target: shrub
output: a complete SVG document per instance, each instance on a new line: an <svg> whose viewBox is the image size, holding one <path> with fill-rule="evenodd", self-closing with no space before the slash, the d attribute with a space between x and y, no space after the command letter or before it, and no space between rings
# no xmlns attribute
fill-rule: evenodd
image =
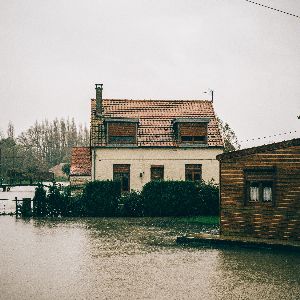
<svg viewBox="0 0 300 300"><path fill-rule="evenodd" d="M83 194L83 203L86 215L95 217L98 216L115 216L117 211L118 201L121 193L121 189L120 182L112 181L106 180L108 181L95 181L87 183L84 189Z"/></svg>
<svg viewBox="0 0 300 300"><path fill-rule="evenodd" d="M47 215L51 217L56 217L62 215L62 211L64 211L64 207L65 205L63 196L62 196L58 187L54 181L52 185L52 186L49 187L49 189L47 197Z"/></svg>
<svg viewBox="0 0 300 300"><path fill-rule="evenodd" d="M205 215L219 215L220 208L219 201L219 187L215 184L212 182L205 183L203 182L198 185L199 193L199 210L198 214Z"/></svg>
<svg viewBox="0 0 300 300"><path fill-rule="evenodd" d="M71 197L71 188L65 188L62 193L54 183L49 189L48 196L41 183L36 189L34 200L34 208L33 215L38 217L75 216L109 217L118 215L131 217L146 216L176 216L219 215L219 191L218 186L212 183L197 183L189 181L153 181L146 184L141 193L135 191L121 196L120 182L110 181L95 181L87 183L82 194Z"/></svg>
<svg viewBox="0 0 300 300"><path fill-rule="evenodd" d="M147 216L181 216L204 215L217 215L219 211L219 196L218 187L212 183L197 183L190 181L153 181L146 184L143 189L141 195L141 201L143 202L144 210L144 214Z"/></svg>
<svg viewBox="0 0 300 300"><path fill-rule="evenodd" d="M68 185L68 187L65 187L63 192L61 195L61 215L64 216L77 217L81 216L85 216L85 207L84 202L82 198L82 195L77 193L77 194L72 196L71 193L71 189Z"/></svg>
<svg viewBox="0 0 300 300"><path fill-rule="evenodd" d="M142 194L145 215L150 216L176 216L193 215L198 198L198 192L196 186L193 182L183 181L153 181L146 184L143 189Z"/></svg>
<svg viewBox="0 0 300 300"><path fill-rule="evenodd" d="M67 163L63 165L62 168L63 173L68 176L70 175L70 167L71 167L69 163Z"/></svg>
<svg viewBox="0 0 300 300"><path fill-rule="evenodd" d="M121 196L119 205L120 213L121 216L130 217L138 217L143 216L143 204L142 197L140 193L135 191L132 191L132 192Z"/></svg>
<svg viewBox="0 0 300 300"><path fill-rule="evenodd" d="M42 184L40 182L35 190L35 195L33 199L33 216L40 217L46 216L47 212L47 207L46 192Z"/></svg>

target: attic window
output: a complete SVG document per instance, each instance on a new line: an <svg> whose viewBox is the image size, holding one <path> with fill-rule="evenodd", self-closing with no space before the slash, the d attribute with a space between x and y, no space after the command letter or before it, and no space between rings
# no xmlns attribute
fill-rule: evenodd
<svg viewBox="0 0 300 300"><path fill-rule="evenodd" d="M110 120L106 120L107 132L107 143L113 145L133 145L137 143L137 123L136 119L108 119Z"/></svg>
<svg viewBox="0 0 300 300"><path fill-rule="evenodd" d="M208 132L207 127L209 120L208 118L203 118L187 119L181 118L183 119L176 119L174 122L174 129L179 143L186 144L207 144L207 140Z"/></svg>

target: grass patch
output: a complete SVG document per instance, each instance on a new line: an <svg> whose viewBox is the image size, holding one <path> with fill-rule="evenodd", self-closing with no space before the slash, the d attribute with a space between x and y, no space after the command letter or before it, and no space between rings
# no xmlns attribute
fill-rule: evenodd
<svg viewBox="0 0 300 300"><path fill-rule="evenodd" d="M177 217L178 221L186 223L197 224L214 225L219 225L219 216L194 216L190 217Z"/></svg>

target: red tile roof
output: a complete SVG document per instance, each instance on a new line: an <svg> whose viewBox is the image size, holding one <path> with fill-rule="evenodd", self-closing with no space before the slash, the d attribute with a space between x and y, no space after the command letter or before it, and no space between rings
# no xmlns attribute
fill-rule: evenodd
<svg viewBox="0 0 300 300"><path fill-rule="evenodd" d="M174 138L173 127L172 121L177 118L210 118L210 122L208 124L208 146L223 147L223 141L219 130L214 111L212 101L202 100L140 100L118 99L103 99L102 103L103 107L103 118L139 118L138 135L138 146L169 146L174 147L179 146ZM92 124L96 124L97 117L95 116L96 104L96 100L92 98L91 107ZM93 139L94 145L98 143Z"/></svg>
<svg viewBox="0 0 300 300"><path fill-rule="evenodd" d="M70 175L73 176L90 176L91 174L91 161L90 148L88 147L73 147L72 150L71 158L71 162Z"/></svg>

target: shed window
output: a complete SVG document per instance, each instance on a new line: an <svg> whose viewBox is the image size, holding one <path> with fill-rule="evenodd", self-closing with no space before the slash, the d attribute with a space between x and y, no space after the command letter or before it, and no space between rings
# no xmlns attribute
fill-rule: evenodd
<svg viewBox="0 0 300 300"><path fill-rule="evenodd" d="M257 183L252 183L250 186L250 201L255 201L253 202L259 201L259 184Z"/></svg>
<svg viewBox="0 0 300 300"><path fill-rule="evenodd" d="M185 167L185 180L188 181L201 181L202 179L202 165L200 164L186 164Z"/></svg>
<svg viewBox="0 0 300 300"><path fill-rule="evenodd" d="M121 191L124 192L129 192L130 190L130 165L128 164L114 164L113 167L113 180L122 182L121 183Z"/></svg>
<svg viewBox="0 0 300 300"><path fill-rule="evenodd" d="M163 180L164 178L164 166L162 165L153 165L155 166L151 166L151 181L156 180Z"/></svg>
<svg viewBox="0 0 300 300"><path fill-rule="evenodd" d="M108 144L136 144L137 127L137 123L125 122L111 122L107 123L107 140Z"/></svg>
<svg viewBox="0 0 300 300"><path fill-rule="evenodd" d="M263 196L262 200L266 202L271 202L272 200L272 187L271 185L269 186L263 186Z"/></svg>
<svg viewBox="0 0 300 300"><path fill-rule="evenodd" d="M251 203L274 203L274 190L275 172L274 168L263 169L259 169L245 170L246 197L246 202Z"/></svg>

